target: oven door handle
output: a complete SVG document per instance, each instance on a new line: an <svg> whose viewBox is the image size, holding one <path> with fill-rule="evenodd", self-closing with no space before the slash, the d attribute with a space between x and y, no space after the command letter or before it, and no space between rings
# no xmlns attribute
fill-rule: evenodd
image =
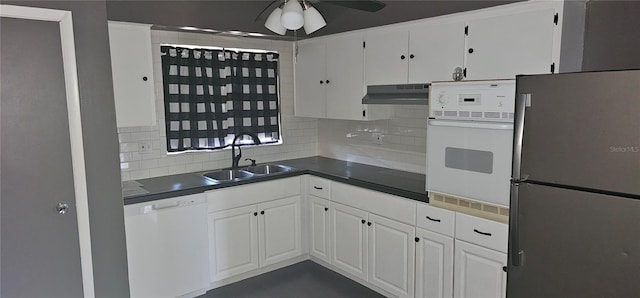
<svg viewBox="0 0 640 298"><path fill-rule="evenodd" d="M513 130L513 123L482 122L474 121L462 121L440 120L428 120L428 125L431 126L459 127L464 128L494 129L497 130Z"/></svg>

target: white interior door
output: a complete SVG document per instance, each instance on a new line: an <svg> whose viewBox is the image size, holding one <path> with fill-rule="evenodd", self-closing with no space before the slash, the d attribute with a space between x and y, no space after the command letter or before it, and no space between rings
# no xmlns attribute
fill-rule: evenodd
<svg viewBox="0 0 640 298"><path fill-rule="evenodd" d="M331 243L330 214L329 210L330 204L328 200L310 196L309 200L310 204L310 226L311 230L310 241L311 239L310 248L310 253L311 255L329 263L331 262L330 255Z"/></svg>
<svg viewBox="0 0 640 298"><path fill-rule="evenodd" d="M264 203L258 205L259 213L258 229L260 247L259 251L260 261L260 267L262 267L277 263L281 261L301 255L301 233L300 210L300 196L286 198Z"/></svg>
<svg viewBox="0 0 640 298"><path fill-rule="evenodd" d="M209 253L211 282L216 281L259 268L258 248L257 223L258 214L256 205L249 206L231 209L209 214L208 222L209 230Z"/></svg>
<svg viewBox="0 0 640 298"><path fill-rule="evenodd" d="M368 235L367 230L368 213L361 210L336 203L332 203L332 235L333 239L332 256L332 264L345 271L364 280L367 280L368 274L368 256L367 251Z"/></svg>
<svg viewBox="0 0 640 298"><path fill-rule="evenodd" d="M487 298L494 297L506 297L506 283L507 273L502 269L507 263L507 254L488 249L461 241L455 240L455 290L454 297L464 298L469 297Z"/></svg>
<svg viewBox="0 0 640 298"><path fill-rule="evenodd" d="M94 290L86 183L74 39L71 12L67 11L6 5L0 5L0 86L0 136L1 272L0 297L94 297Z"/></svg>
<svg viewBox="0 0 640 298"><path fill-rule="evenodd" d="M416 230L416 236L418 240L416 244L415 293L416 297L435 297L450 298L453 294L453 261L454 247L453 238L429 231L418 228Z"/></svg>
<svg viewBox="0 0 640 298"><path fill-rule="evenodd" d="M414 227L391 220L370 213L369 222L373 223L369 227L369 281L373 284L383 289L400 297L414 297L414 252L415 246L414 241L415 231Z"/></svg>

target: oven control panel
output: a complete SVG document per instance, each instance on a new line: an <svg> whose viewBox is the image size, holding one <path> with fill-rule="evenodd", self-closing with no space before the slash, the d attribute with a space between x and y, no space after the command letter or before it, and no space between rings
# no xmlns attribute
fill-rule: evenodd
<svg viewBox="0 0 640 298"><path fill-rule="evenodd" d="M515 80L484 80L480 81L435 82L430 85L429 108L429 117L433 119L466 120L479 121L504 122L513 122L515 105Z"/></svg>

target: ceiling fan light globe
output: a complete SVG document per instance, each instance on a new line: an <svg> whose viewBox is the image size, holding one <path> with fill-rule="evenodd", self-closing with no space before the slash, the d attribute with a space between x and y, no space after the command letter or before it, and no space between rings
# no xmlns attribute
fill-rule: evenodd
<svg viewBox="0 0 640 298"><path fill-rule="evenodd" d="M303 8L297 0L288 0L282 9L280 21L282 25L286 28L291 30L295 30L299 29L304 25Z"/></svg>
<svg viewBox="0 0 640 298"><path fill-rule="evenodd" d="M304 30L307 35L312 33L326 26L326 22L322 15L320 14L318 10L310 6L304 12Z"/></svg>
<svg viewBox="0 0 640 298"><path fill-rule="evenodd" d="M269 15L265 23L265 27L271 31L277 34L281 35L285 35L287 29L283 26L282 25L280 19L281 19L282 9L278 7Z"/></svg>

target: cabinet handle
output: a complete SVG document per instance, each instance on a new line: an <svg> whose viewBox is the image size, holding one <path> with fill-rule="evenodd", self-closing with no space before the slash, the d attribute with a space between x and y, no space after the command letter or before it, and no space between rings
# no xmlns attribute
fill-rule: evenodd
<svg viewBox="0 0 640 298"><path fill-rule="evenodd" d="M502 269L504 272L507 272L507 266L503 266Z"/></svg>
<svg viewBox="0 0 640 298"><path fill-rule="evenodd" d="M412 59L415 57L414 54L410 54L409 58Z"/></svg>
<svg viewBox="0 0 640 298"><path fill-rule="evenodd" d="M323 188L322 187L314 186L314 189L318 190L322 190Z"/></svg>
<svg viewBox="0 0 640 298"><path fill-rule="evenodd" d="M401 55L400 59L401 57L401 60L404 60L406 58L405 55Z"/></svg>
<svg viewBox="0 0 640 298"><path fill-rule="evenodd" d="M331 82L328 80L325 81L327 85L328 84Z"/></svg>
<svg viewBox="0 0 640 298"><path fill-rule="evenodd" d="M491 236L492 235L491 233L483 232L480 231L476 229L474 229L474 233L475 232L479 234L487 236Z"/></svg>
<svg viewBox="0 0 640 298"><path fill-rule="evenodd" d="M254 212L253 215L256 216L259 214L256 212Z"/></svg>
<svg viewBox="0 0 640 298"><path fill-rule="evenodd" d="M260 214L263 215L264 215L265 211L261 211Z"/></svg>
<svg viewBox="0 0 640 298"><path fill-rule="evenodd" d="M148 79L148 77L147 76L143 76L142 80L143 78L143 81L147 81Z"/></svg>
<svg viewBox="0 0 640 298"><path fill-rule="evenodd" d="M365 224L366 222L363 218L361 221L362 224Z"/></svg>
<svg viewBox="0 0 640 298"><path fill-rule="evenodd" d="M435 219L428 216L426 216L427 219L431 221L437 222L441 222L441 220L439 219Z"/></svg>
<svg viewBox="0 0 640 298"><path fill-rule="evenodd" d="M415 242L419 242L420 238L416 237L415 238Z"/></svg>
<svg viewBox="0 0 640 298"><path fill-rule="evenodd" d="M469 48L468 51L469 55L470 54L474 52L474 49L473 48Z"/></svg>
<svg viewBox="0 0 640 298"><path fill-rule="evenodd" d="M326 207L324 209L325 212L329 210L328 209L330 208Z"/></svg>
<svg viewBox="0 0 640 298"><path fill-rule="evenodd" d="M373 224L371 222L367 222L367 225L370 226Z"/></svg>
<svg viewBox="0 0 640 298"><path fill-rule="evenodd" d="M323 82L321 79L320 84L324 84L324 80Z"/></svg>

